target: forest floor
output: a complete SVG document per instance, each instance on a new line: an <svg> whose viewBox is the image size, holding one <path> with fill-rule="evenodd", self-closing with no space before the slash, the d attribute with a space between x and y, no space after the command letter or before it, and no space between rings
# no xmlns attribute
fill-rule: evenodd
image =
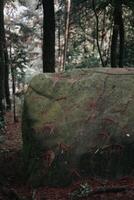
<svg viewBox="0 0 134 200"><path fill-rule="evenodd" d="M21 122L13 123L13 118L12 113L8 112L6 115L7 126L6 128L5 141L2 143L0 143L0 200L75 200L79 199L90 200L102 200L100 199L107 200L134 200L134 177L123 177L117 180L106 180L91 178L82 179L74 182L69 186L62 188L43 187L36 189L32 189L28 184L24 184L23 176L23 172L21 170L21 164L22 160L21 155L22 146L21 127Z"/></svg>

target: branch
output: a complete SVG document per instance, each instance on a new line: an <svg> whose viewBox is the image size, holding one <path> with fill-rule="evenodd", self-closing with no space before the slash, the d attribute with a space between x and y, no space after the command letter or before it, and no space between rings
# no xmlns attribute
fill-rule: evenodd
<svg viewBox="0 0 134 200"><path fill-rule="evenodd" d="M126 186L127 187L123 186L125 187L101 187L95 190L90 192L89 195L92 195L106 193L112 193L123 192L127 190L133 190L133 189Z"/></svg>
<svg viewBox="0 0 134 200"><path fill-rule="evenodd" d="M118 186L120 187L116 186L118 187L99 187L95 190L86 190L85 194L83 189L83 191L80 191L78 187L78 192L77 190L76 190L71 193L70 200L74 200L78 199L77 200L82 198L89 197L93 195L98 195L106 193L116 193L130 191L134 191L134 188L131 188L127 186Z"/></svg>

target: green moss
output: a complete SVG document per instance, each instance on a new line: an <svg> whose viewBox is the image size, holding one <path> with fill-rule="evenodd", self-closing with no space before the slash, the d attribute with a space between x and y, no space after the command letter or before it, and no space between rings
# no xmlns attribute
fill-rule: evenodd
<svg viewBox="0 0 134 200"><path fill-rule="evenodd" d="M33 182L39 183L44 182L44 177L42 169L43 165L42 164L41 156L45 149L53 150L57 157L57 150L62 143L65 148L63 151L71 151L70 162L74 164L78 167L79 158L81 160L80 169L83 165L86 172L90 172L91 175L110 176L116 176L120 174L131 172L133 167L132 156L134 150L132 144L134 141L133 120L134 122L134 100L133 96L134 92L134 76L123 69L121 73L117 70L110 71L110 69L92 69L90 70L80 70L59 74L42 74L32 79L28 92L25 97L23 116L23 146L24 160L28 177ZM55 185L65 181L68 176L67 182L70 182L70 165L63 165L66 163L56 160L55 161L48 172L46 180L51 184ZM121 156L123 151L124 157L119 157L122 159L118 159L118 149L114 149L104 152L103 148L110 145L124 147L120 150ZM92 155L90 153L94 147L95 149ZM122 166L126 166L126 171ZM130 149L126 146L129 145ZM116 162L117 159L120 163ZM129 166L125 163L128 162Z"/></svg>

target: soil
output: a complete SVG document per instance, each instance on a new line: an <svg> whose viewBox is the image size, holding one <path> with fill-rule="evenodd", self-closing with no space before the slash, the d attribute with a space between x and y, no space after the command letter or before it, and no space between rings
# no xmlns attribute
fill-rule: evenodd
<svg viewBox="0 0 134 200"><path fill-rule="evenodd" d="M13 122L13 117L11 112L6 113L6 122L7 126L6 128L6 132L4 136L4 141L0 145L0 200L75 200L79 199L90 200L121 200L119 199L126 200L134 200L134 177L123 177L117 180L107 180L96 178L84 178L73 182L70 186L62 188L56 187L57 188L48 187L48 186L37 188L33 188L25 182L23 175L22 160L21 151L22 153L22 147L21 124L21 119L16 123Z"/></svg>

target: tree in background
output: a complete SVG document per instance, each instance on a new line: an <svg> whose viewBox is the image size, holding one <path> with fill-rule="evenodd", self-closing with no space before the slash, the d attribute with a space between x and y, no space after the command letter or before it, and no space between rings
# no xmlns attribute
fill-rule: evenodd
<svg viewBox="0 0 134 200"><path fill-rule="evenodd" d="M66 7L65 18L65 27L64 40L63 55L62 68L62 72L65 68L66 57L68 45L69 34L70 20L71 5L71 0L66 0L66 4L65 9Z"/></svg>
<svg viewBox="0 0 134 200"><path fill-rule="evenodd" d="M9 54L9 58L10 62L7 64L10 64L10 71L8 70L7 77L7 81L9 78L9 71L10 73L10 89L12 92L12 104L14 116L14 122L18 121L17 115L16 96L20 92L21 94L27 82L27 78L26 78L25 73L28 69L29 71L32 64L33 64L33 60L38 56L39 52L37 50L35 55L35 53L34 49L37 43L38 45L38 39L40 36L40 32L37 33L34 27L34 24L38 23L38 15L36 18L36 13L34 14L26 9L25 7L21 7L21 11L18 12L19 7L20 9L20 4L19 4L15 2L7 2L5 6L5 28L7 41L7 48L5 48L5 52ZM31 36L32 34L35 39L35 45L32 45L32 41L33 39ZM5 79L5 94L6 92L6 77ZM30 71L34 72L34 69ZM6 64L6 60L5 61L5 65L7 65ZM7 67L5 66L5 71ZM31 18L33 19L31 22ZM31 26L33 23L33 27ZM8 56L7 54L4 55ZM30 53L29 51L30 48Z"/></svg>
<svg viewBox="0 0 134 200"><path fill-rule="evenodd" d="M43 42L42 49L43 69L43 72L55 72L55 13L54 4L54 0L42 0L32 1L32 2L29 0L28 1L24 0L19 0L20 3L28 8L30 7L34 7L32 9L34 10L39 8L42 4L43 6L43 39L42 44ZM40 10L38 11L40 12ZM42 13L38 13L40 14Z"/></svg>
<svg viewBox="0 0 134 200"><path fill-rule="evenodd" d="M111 46L111 67L115 67L120 66L118 67L123 68L123 64L124 50L124 26L123 13L122 2L124 1L120 0L114 0L113 5L114 10L113 15L113 21L114 25L113 26L113 30ZM118 46L118 37L119 39L119 48L118 48L117 44ZM117 60L120 63L118 64L117 65Z"/></svg>
<svg viewBox="0 0 134 200"><path fill-rule="evenodd" d="M129 25L129 21L131 17L129 14L132 9L133 11L133 4L132 0L127 1L123 0L116 1L108 0L95 0L91 1L87 0L66 0L62 1L60 0L56 0L53 2L49 1L47 5L47 1L41 1L45 5L42 7L46 9L44 17L44 22L43 26L44 30L43 39L44 37L43 48L43 62L43 66L46 66L48 62L48 70L52 63L56 60L56 71L62 71L65 69L73 68L94 67L98 67L102 65L104 67L122 67L127 61L127 66L129 65L128 58L132 61L132 56L126 56L127 54L133 52L128 49L124 49L124 45L128 46L129 43L127 38L124 39L124 35L128 34L127 30L130 30ZM48 14L49 4L53 5L53 9L50 10L54 12L54 21L50 15L51 11ZM55 29L50 27L50 24L53 24L52 21L57 23ZM54 34L53 39L44 39L47 38L51 38L50 30ZM49 53L55 51L56 48L56 53ZM49 34L45 33L46 29ZM41 14L40 9L38 14ZM54 47L54 40L55 42L55 50ZM117 10L121 12L116 13ZM47 71L51 72L51 69ZM127 11L124 9L128 8ZM42 69L45 71L47 69ZM122 61L125 60L125 63Z"/></svg>
<svg viewBox="0 0 134 200"><path fill-rule="evenodd" d="M7 109L11 109L10 93L9 90L9 69L8 54L7 50L5 34L4 21L4 0L2 0L0 3L0 132L2 127L3 130L4 126L4 118L5 104L7 108Z"/></svg>
<svg viewBox="0 0 134 200"><path fill-rule="evenodd" d="M103 67L105 67L105 64L103 59L101 50L99 42L99 19L96 9L95 5L95 1L93 0L92 1L92 5L94 13L96 20L96 39L98 51L100 58L102 66Z"/></svg>
<svg viewBox="0 0 134 200"><path fill-rule="evenodd" d="M55 72L55 17L54 4L54 0L42 0L43 6L43 72Z"/></svg>
<svg viewBox="0 0 134 200"><path fill-rule="evenodd" d="M4 89L5 73L5 65L4 50L5 46L4 42L6 41L3 40L4 36L4 16L3 12L4 8L4 0L2 0L0 4L0 132L3 124L4 118L4 113L3 102L5 94L4 93Z"/></svg>
<svg viewBox="0 0 134 200"><path fill-rule="evenodd" d="M14 18L11 22L11 38L15 38L12 40L13 54L17 54L17 49L26 49L26 54L30 58L25 67L30 71L41 72L43 68L43 72L54 72L56 66L56 71L61 71L73 68L96 67L100 67L103 61L103 66L110 67L112 60L118 65L120 60L120 66L125 64L125 66L133 66L132 58L133 46L133 22L132 11L134 7L132 0L126 1L122 0L122 13L121 13L124 26L125 41L120 43L120 30L118 30L117 45L113 42L115 22L114 21L116 3L110 0L95 0L91 1L87 0L57 0L53 1L41 0L32 1L20 0L25 6L23 14L20 13L19 5L17 8L19 17ZM16 74L21 82L20 75L24 76L23 70L19 69L23 64L23 58L22 60L23 52L13 57L17 67ZM18 0L15 0L12 4L17 5ZM37 53L37 48L43 55L41 58L41 53ZM34 4L34 8L28 8ZM115 53L115 59L111 59ZM20 31L16 30L18 25ZM121 45L127 47L122 49ZM22 59L21 64L20 63L19 58ZM114 44L117 48L113 48ZM122 57L124 58L124 62L122 61ZM17 42L14 42L16 38ZM43 65L41 64L43 59ZM34 48L34 53L32 52Z"/></svg>
<svg viewBox="0 0 134 200"><path fill-rule="evenodd" d="M11 100L10 93L9 78L9 73L10 69L9 64L9 58L8 53L7 46L5 46L4 52L5 50L4 54L5 60L5 94L6 104L6 108L7 110L11 110ZM6 44L6 40L5 43Z"/></svg>

